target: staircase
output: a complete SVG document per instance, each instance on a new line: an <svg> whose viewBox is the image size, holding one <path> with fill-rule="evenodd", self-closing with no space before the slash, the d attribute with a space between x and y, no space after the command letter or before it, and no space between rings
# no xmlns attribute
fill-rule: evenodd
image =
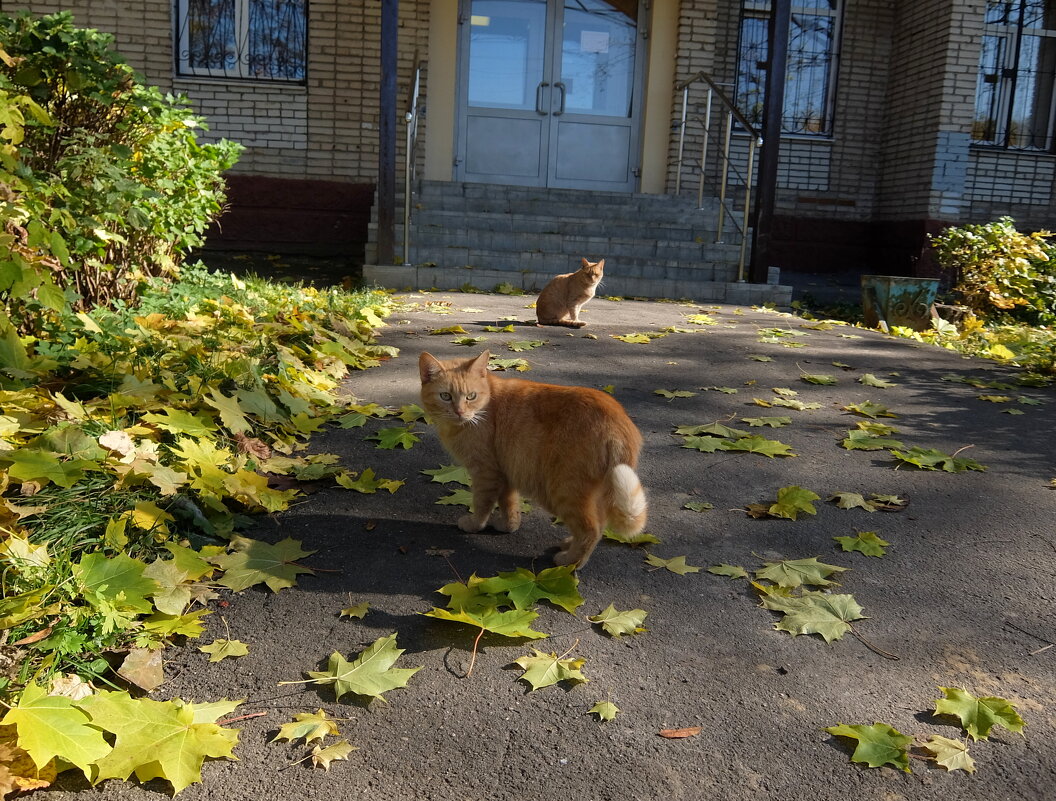
<svg viewBox="0 0 1056 801"><path fill-rule="evenodd" d="M715 244L718 200L706 201L703 210L687 198L665 195L628 194L423 180L412 204L409 264L401 266L378 265L374 263L376 219L372 222L364 276L366 282L397 289L456 289L467 287L490 290L503 283L532 294L539 291L553 276L579 269L581 257L606 260L605 277L598 296L674 298L742 304L791 303L791 286L737 282L740 234L728 224L723 243ZM396 258L402 258L402 225L397 224Z"/></svg>

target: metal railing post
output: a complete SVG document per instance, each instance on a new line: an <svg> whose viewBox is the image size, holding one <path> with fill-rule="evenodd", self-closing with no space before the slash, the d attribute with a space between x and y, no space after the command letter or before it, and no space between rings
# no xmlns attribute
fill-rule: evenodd
<svg viewBox="0 0 1056 801"><path fill-rule="evenodd" d="M723 232L725 221L725 207L729 166L729 158L730 146L733 123L733 113L727 110L722 157L722 166L719 191L719 203L717 223L716 244L723 243Z"/></svg>
<svg viewBox="0 0 1056 801"><path fill-rule="evenodd" d="M753 184L754 165L757 143L756 137L750 137L749 142L747 174L746 173L744 204L742 236L740 248L737 282L744 282L744 278L750 218L751 199Z"/></svg>
<svg viewBox="0 0 1056 801"><path fill-rule="evenodd" d="M682 96L682 103L676 169L675 193L676 197L680 192L681 179L683 160L684 144L688 107L688 93L689 91L688 86L683 87Z"/></svg>
<svg viewBox="0 0 1056 801"><path fill-rule="evenodd" d="M704 137L702 147L700 162L700 173L698 185L698 194L697 205L698 209L703 208L703 195L706 169L709 146L709 141L711 134L711 126L712 108L714 91L709 84L708 86L704 120Z"/></svg>
<svg viewBox="0 0 1056 801"><path fill-rule="evenodd" d="M405 116L406 129L404 177L403 241L402 250L402 264L406 265L410 263L410 223L412 203L412 190L415 167L415 155L417 138L419 114L418 103L420 90L421 66L416 51L414 79L410 88Z"/></svg>

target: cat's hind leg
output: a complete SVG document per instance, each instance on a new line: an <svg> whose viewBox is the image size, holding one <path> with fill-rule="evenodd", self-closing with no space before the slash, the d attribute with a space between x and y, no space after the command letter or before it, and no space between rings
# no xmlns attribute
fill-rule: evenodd
<svg viewBox="0 0 1056 801"><path fill-rule="evenodd" d="M574 564L580 568L586 564L602 536L602 524L603 518L595 508L585 507L562 515L562 520L571 533L563 542L561 549L554 557L555 564L560 565Z"/></svg>

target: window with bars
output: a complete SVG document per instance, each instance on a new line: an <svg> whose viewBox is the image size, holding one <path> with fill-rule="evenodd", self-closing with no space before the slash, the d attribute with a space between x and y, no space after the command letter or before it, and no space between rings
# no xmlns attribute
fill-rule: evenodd
<svg viewBox="0 0 1056 801"><path fill-rule="evenodd" d="M178 75L188 76L294 82L303 82L306 77L307 47L307 0L176 0L176 42Z"/></svg>
<svg viewBox="0 0 1056 801"><path fill-rule="evenodd" d="M832 134L832 115L843 0L796 0L792 6L782 124L782 133L827 136ZM742 0L736 86L736 102L751 122L761 125L765 95L766 63L768 47L768 25L771 9L770 0Z"/></svg>
<svg viewBox="0 0 1056 801"><path fill-rule="evenodd" d="M975 102L975 115L971 134L974 144L1046 152L1056 151L1054 139L1056 116L1054 89L1056 82L1056 0L987 0Z"/></svg>

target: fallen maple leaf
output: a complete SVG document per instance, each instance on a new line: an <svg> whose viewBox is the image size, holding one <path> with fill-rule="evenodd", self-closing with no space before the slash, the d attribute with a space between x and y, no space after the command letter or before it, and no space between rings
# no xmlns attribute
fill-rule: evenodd
<svg viewBox="0 0 1056 801"><path fill-rule="evenodd" d="M905 772L911 772L909 765L908 747L913 738L902 734L887 724L877 722L869 726L840 724L825 728L826 732L835 736L847 738L858 741L850 761L866 764L870 767L880 767L888 763Z"/></svg>
<svg viewBox="0 0 1056 801"><path fill-rule="evenodd" d="M237 592L259 583L264 583L274 592L296 585L296 576L302 573L314 575L314 571L295 563L300 559L315 552L302 550L299 541L287 538L273 545L244 537L235 537L231 543L232 553L210 557L209 561L225 571L218 583Z"/></svg>
<svg viewBox="0 0 1056 801"><path fill-rule="evenodd" d="M831 502L835 501L838 508L845 509L861 508L870 513L876 511L876 506L871 501L867 501L861 494L850 492L836 492L827 499Z"/></svg>
<svg viewBox="0 0 1056 801"><path fill-rule="evenodd" d="M565 681L577 683L584 683L589 680L582 674L581 669L586 660L582 658L574 659L563 658L554 653L546 653L533 648L533 655L519 658L513 662L525 671L519 678L532 686L530 692Z"/></svg>
<svg viewBox="0 0 1056 801"><path fill-rule="evenodd" d="M396 635L392 634L377 640L349 663L338 651L331 654L326 671L307 671L313 683L334 686L337 701L348 692L385 701L383 693L393 689L406 687L409 678L422 668L399 669L392 667L404 651L396 646ZM295 682L281 682L286 684Z"/></svg>
<svg viewBox="0 0 1056 801"><path fill-rule="evenodd" d="M236 640L217 639L208 645L199 646L198 650L210 654L209 662L217 662L229 657L238 657L248 655L248 645Z"/></svg>
<svg viewBox="0 0 1056 801"><path fill-rule="evenodd" d="M642 625L648 614L645 610L638 609L619 611L610 603L608 607L596 615L588 617L589 620L600 625L604 631L614 638L618 638L625 634L637 634L647 631Z"/></svg>
<svg viewBox="0 0 1056 801"><path fill-rule="evenodd" d="M317 746L312 750L311 757L313 764L317 767L322 767L328 771L332 762L339 760L346 760L349 754L358 748L350 745L345 739L326 747Z"/></svg>
<svg viewBox="0 0 1056 801"><path fill-rule="evenodd" d="M731 578L742 578L746 579L750 578L749 574L743 567L725 564L722 564L710 567L706 570L710 573Z"/></svg>
<svg viewBox="0 0 1056 801"><path fill-rule="evenodd" d="M610 702L598 702L585 714L593 714L597 715L599 720L604 721L608 721L613 720L620 711L616 705Z"/></svg>
<svg viewBox="0 0 1056 801"><path fill-rule="evenodd" d="M792 485L778 489L776 502L768 507L767 511L772 516L788 519L796 520L800 512L813 515L817 512L812 502L821 498L817 494L796 485Z"/></svg>
<svg viewBox="0 0 1056 801"><path fill-rule="evenodd" d="M815 556L807 559L789 560L783 560L776 562L765 562L764 567L754 572L757 578L773 582L781 587L790 588L795 588L805 584L824 587L834 584L828 577L834 574L844 572L849 569L820 562Z"/></svg>
<svg viewBox="0 0 1056 801"><path fill-rule="evenodd" d="M935 702L935 713L942 715L951 715L959 719L962 726L973 740L987 739L993 726L997 725L1005 728L1012 732L1021 734L1025 724L1013 705L1003 698L997 697L977 698L966 690L939 686L946 697Z"/></svg>
<svg viewBox="0 0 1056 801"><path fill-rule="evenodd" d="M922 747L934 754L934 759L937 764L943 767L948 771L963 770L968 773L972 773L976 770L974 761L969 754L967 743L961 740L955 740L934 734L929 737L927 743Z"/></svg>
<svg viewBox="0 0 1056 801"><path fill-rule="evenodd" d="M760 599L762 607L785 614L782 619L774 623L774 629L787 632L793 635L820 634L827 643L839 639L851 629L850 622L863 618L862 609L850 594L828 594L820 592L806 592L800 595L788 596L766 593Z"/></svg>
<svg viewBox="0 0 1056 801"><path fill-rule="evenodd" d="M293 721L282 725L272 741L283 740L294 741L303 737L306 744L316 739L322 739L326 736L331 735L335 736L340 733L336 724L321 707L314 713L300 713L295 715Z"/></svg>
<svg viewBox="0 0 1056 801"><path fill-rule="evenodd" d="M645 562L650 565L659 568L663 568L680 575L699 572L701 568L687 565L685 556L680 556L669 559L664 559L652 554L647 554Z"/></svg>

